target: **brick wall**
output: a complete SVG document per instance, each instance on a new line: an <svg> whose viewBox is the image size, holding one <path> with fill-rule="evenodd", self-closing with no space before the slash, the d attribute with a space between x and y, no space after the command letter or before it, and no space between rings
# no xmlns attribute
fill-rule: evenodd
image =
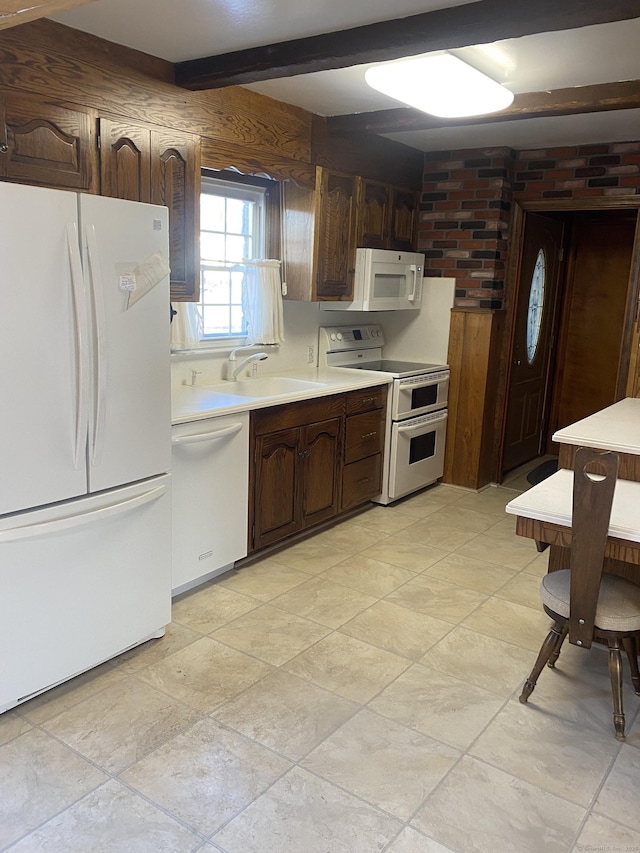
<svg viewBox="0 0 640 853"><path fill-rule="evenodd" d="M640 142L624 142L515 152L507 148L490 148L426 153L422 195L418 248L426 254L425 275L456 277L456 305L489 309L502 307L504 295L504 276L513 201L579 198L640 194Z"/></svg>

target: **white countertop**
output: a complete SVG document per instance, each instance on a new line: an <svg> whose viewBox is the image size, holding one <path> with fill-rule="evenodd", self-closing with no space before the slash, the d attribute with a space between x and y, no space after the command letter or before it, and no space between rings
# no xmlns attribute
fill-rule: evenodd
<svg viewBox="0 0 640 853"><path fill-rule="evenodd" d="M560 443L612 450L636 455L640 454L640 398L626 398L594 414L558 431L552 436L552 440Z"/></svg>
<svg viewBox="0 0 640 853"><path fill-rule="evenodd" d="M572 516L573 470L560 469L556 473L509 502L506 507L506 511L511 514L570 527ZM640 482L619 479L616 483L608 536L640 543Z"/></svg>
<svg viewBox="0 0 640 853"><path fill-rule="evenodd" d="M371 371L354 370L342 368L310 368L304 370L287 372L275 377L267 375L260 378L233 382L221 382L215 385L177 386L172 389L172 423L177 424L292 402L317 398L373 386L389 384L393 379L387 374ZM295 382L316 384L308 387L288 388L282 393L269 393L278 379L293 380L289 385L294 386ZM264 383L264 395L259 384Z"/></svg>

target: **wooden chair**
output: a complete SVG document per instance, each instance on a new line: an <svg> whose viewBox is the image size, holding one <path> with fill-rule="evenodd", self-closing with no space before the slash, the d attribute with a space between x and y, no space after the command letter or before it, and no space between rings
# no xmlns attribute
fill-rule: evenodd
<svg viewBox="0 0 640 853"><path fill-rule="evenodd" d="M613 697L613 717L616 739L625 740L625 720L623 708L623 681L621 647L627 652L635 693L640 696L640 675L637 659L640 634L640 587L620 577L603 571L605 547L618 468L618 455L611 452L602 453L586 448L579 448L575 460L570 568L549 573L543 579L540 591L543 607L554 623L542 646L532 671L523 688L519 702L526 703L544 666L554 667L567 634L569 642L588 650L594 642L606 645L609 650L609 668Z"/></svg>

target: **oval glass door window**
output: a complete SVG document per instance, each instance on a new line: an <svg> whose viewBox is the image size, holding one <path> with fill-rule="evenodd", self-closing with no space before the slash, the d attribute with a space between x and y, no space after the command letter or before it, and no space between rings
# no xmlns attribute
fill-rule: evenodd
<svg viewBox="0 0 640 853"><path fill-rule="evenodd" d="M545 291L545 277L546 265L544 251L541 247L538 253L532 277L530 290L527 320L527 363L532 364L535 358L539 341L543 310Z"/></svg>

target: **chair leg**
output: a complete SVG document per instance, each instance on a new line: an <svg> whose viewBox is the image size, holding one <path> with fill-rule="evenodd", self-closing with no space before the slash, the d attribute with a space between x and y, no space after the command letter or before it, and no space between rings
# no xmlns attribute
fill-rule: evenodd
<svg viewBox="0 0 640 853"><path fill-rule="evenodd" d="M612 688L614 712L613 715L616 737L620 741L625 741L625 718L623 708L623 679L622 666L621 645L620 640L616 639L609 640L609 670Z"/></svg>
<svg viewBox="0 0 640 853"><path fill-rule="evenodd" d="M559 657L562 645L568 633L568 624L562 628L560 636L558 637L550 658L547 665L551 668L555 668L555 665Z"/></svg>
<svg viewBox="0 0 640 853"><path fill-rule="evenodd" d="M638 663L638 650L637 641L635 637L632 636L622 639L623 646L626 652L629 663L632 681L636 695L640 695L640 673Z"/></svg>
<svg viewBox="0 0 640 853"><path fill-rule="evenodd" d="M556 649L559 650L563 637L563 626L556 621L545 639L539 653L530 676L525 682L519 701L525 704L533 691L537 682L538 677Z"/></svg>

